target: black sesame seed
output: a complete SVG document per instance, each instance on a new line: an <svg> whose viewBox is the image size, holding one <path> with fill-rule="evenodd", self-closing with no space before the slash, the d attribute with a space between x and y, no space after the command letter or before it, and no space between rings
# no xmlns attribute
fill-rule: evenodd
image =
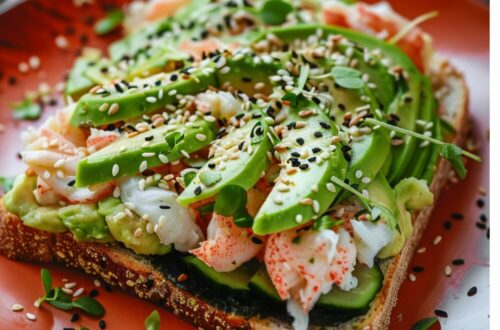
<svg viewBox="0 0 500 330"><path fill-rule="evenodd" d="M100 320L98 324L100 329L105 329L106 327L106 322L104 320Z"/></svg>
<svg viewBox="0 0 500 330"><path fill-rule="evenodd" d="M304 140L303 138L297 138L296 141L299 145L303 145L305 141Z"/></svg>
<svg viewBox="0 0 500 330"><path fill-rule="evenodd" d="M96 289L94 289L90 291L89 294L90 297L97 297L99 295L99 291Z"/></svg>
<svg viewBox="0 0 500 330"><path fill-rule="evenodd" d="M455 212L456 213L452 213L451 216L453 219L458 220L463 220L464 218L463 214Z"/></svg>
<svg viewBox="0 0 500 330"><path fill-rule="evenodd" d="M80 315L77 313L73 313L70 319L71 322L75 322L79 320L80 319Z"/></svg>
<svg viewBox="0 0 500 330"><path fill-rule="evenodd" d="M245 141L241 142L238 146L238 150L241 151L243 148Z"/></svg>
<svg viewBox="0 0 500 330"><path fill-rule="evenodd" d="M307 160L310 162L315 162L316 161L316 157L314 156L312 157L311 157Z"/></svg>
<svg viewBox="0 0 500 330"><path fill-rule="evenodd" d="M476 204L479 208L483 208L485 204L484 200L482 199L477 199Z"/></svg>
<svg viewBox="0 0 500 330"><path fill-rule="evenodd" d="M476 227L482 230L485 230L486 228L486 224L482 222L476 222Z"/></svg>
<svg viewBox="0 0 500 330"><path fill-rule="evenodd" d="M123 93L123 90L121 86L119 85L121 84L116 83L115 85L114 83L115 90L120 93Z"/></svg>
<svg viewBox="0 0 500 330"><path fill-rule="evenodd" d="M12 86L13 85L15 85L17 81L16 77L12 76L11 75L8 79L8 84Z"/></svg>
<svg viewBox="0 0 500 330"><path fill-rule="evenodd" d="M152 141L154 137L152 136L147 136L149 137L145 137L145 141Z"/></svg>
<svg viewBox="0 0 500 330"><path fill-rule="evenodd" d="M208 166L209 168L214 169L216 165L213 163L209 163Z"/></svg>
<svg viewBox="0 0 500 330"><path fill-rule="evenodd" d="M456 266L463 265L465 263L464 259L454 259L452 262L452 264Z"/></svg>
<svg viewBox="0 0 500 330"><path fill-rule="evenodd" d="M446 220L443 224L444 228L448 230L451 229L452 225L452 222L448 220Z"/></svg>
<svg viewBox="0 0 500 330"><path fill-rule="evenodd" d="M321 148L317 147L314 147L312 150L313 153L316 153L321 152Z"/></svg>
<svg viewBox="0 0 500 330"><path fill-rule="evenodd" d="M198 187L196 187L194 191L195 195L200 195L202 191L202 189L199 185Z"/></svg>
<svg viewBox="0 0 500 330"><path fill-rule="evenodd" d="M331 127L330 125L324 122L321 122L319 123L322 128L326 129L330 129Z"/></svg>
<svg viewBox="0 0 500 330"><path fill-rule="evenodd" d="M474 286L470 288L467 293L467 296L474 296L477 292L477 288L478 287Z"/></svg>
<svg viewBox="0 0 500 330"><path fill-rule="evenodd" d="M481 214L480 216L480 220L483 222L487 222L487 216L485 214Z"/></svg>
<svg viewBox="0 0 500 330"><path fill-rule="evenodd" d="M162 209L170 209L171 207L167 205L160 205L159 208Z"/></svg>
<svg viewBox="0 0 500 330"><path fill-rule="evenodd" d="M439 317L447 318L448 316L447 312L442 310L437 309L435 310L434 311L435 315Z"/></svg>
<svg viewBox="0 0 500 330"><path fill-rule="evenodd" d="M289 122L291 123L287 124L287 128L290 130L294 129L296 126L296 122Z"/></svg>
<svg viewBox="0 0 500 330"><path fill-rule="evenodd" d="M151 288L154 286L154 279L152 278L148 278L145 283L146 287Z"/></svg>
<svg viewBox="0 0 500 330"><path fill-rule="evenodd" d="M424 268L420 266L417 266L413 267L413 272L418 273L420 273L424 271Z"/></svg>
<svg viewBox="0 0 500 330"><path fill-rule="evenodd" d="M252 78L248 77L243 77L240 79L244 82L248 83L252 81Z"/></svg>
<svg viewBox="0 0 500 330"><path fill-rule="evenodd" d="M263 241L260 239L254 236L251 238L251 239L254 244L263 244Z"/></svg>
<svg viewBox="0 0 500 330"><path fill-rule="evenodd" d="M309 165L307 164L302 164L298 167L302 170L304 170L308 169Z"/></svg>
<svg viewBox="0 0 500 330"><path fill-rule="evenodd" d="M74 180L72 180L68 182L67 185L71 187L72 185L73 187L76 181Z"/></svg>
<svg viewBox="0 0 500 330"><path fill-rule="evenodd" d="M323 135L321 132L317 131L318 132L314 132L314 136L317 138L321 138Z"/></svg>
<svg viewBox="0 0 500 330"><path fill-rule="evenodd" d="M300 153L296 152L292 152L291 155L292 156L297 158L300 157Z"/></svg>

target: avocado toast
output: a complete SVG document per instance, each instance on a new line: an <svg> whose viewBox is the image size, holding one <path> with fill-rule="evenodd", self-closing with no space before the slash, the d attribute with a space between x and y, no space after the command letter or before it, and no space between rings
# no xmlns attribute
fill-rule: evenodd
<svg viewBox="0 0 500 330"><path fill-rule="evenodd" d="M5 208L20 218L3 215L2 250L11 257L45 261L55 259L103 276L106 280L164 305L203 328L234 327L332 325L380 327L388 320L398 287L433 202L448 173L447 163L439 159L444 147L435 143L429 144L429 137L450 142L463 136L466 92L460 76L443 61L437 69L427 68L435 86L398 47L349 29L294 21L294 7L281 26L260 22L236 35L221 34L218 39L234 46L180 60L151 76L138 78L123 68L120 79L99 85L27 137L27 149L21 155L31 169L17 179L13 190L4 197ZM447 112L458 115L454 132L442 131L440 118ZM439 112L432 93L448 85L448 93L441 95ZM259 2L252 7L245 3L241 7L264 10ZM221 3L207 9L216 12L227 4ZM183 23L189 26L189 16L182 14ZM400 128L417 135L402 134Z"/></svg>

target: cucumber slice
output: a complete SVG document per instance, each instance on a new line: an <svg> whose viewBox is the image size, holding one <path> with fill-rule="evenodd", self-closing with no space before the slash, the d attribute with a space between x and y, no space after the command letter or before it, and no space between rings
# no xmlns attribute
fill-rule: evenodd
<svg viewBox="0 0 500 330"><path fill-rule="evenodd" d="M265 267L261 267L257 272L251 279L249 283L250 288L256 292L276 302L280 303L284 302L280 297L269 276Z"/></svg>
<svg viewBox="0 0 500 330"><path fill-rule="evenodd" d="M374 298L381 288L383 280L383 275L378 265L375 265L371 268L363 264L358 264L352 274L358 279L358 283L357 287L349 291L341 291L338 287L334 287L330 292L320 297L316 305L327 310L338 311L363 311L367 309L369 304Z"/></svg>
<svg viewBox="0 0 500 330"><path fill-rule="evenodd" d="M218 272L208 266L202 261L194 256L186 256L181 259L187 264L188 268L195 272L211 283L216 286L228 288L232 290L241 292L250 291L249 284L250 280L257 270L259 266L259 262L252 260L244 264L235 270L230 272Z"/></svg>

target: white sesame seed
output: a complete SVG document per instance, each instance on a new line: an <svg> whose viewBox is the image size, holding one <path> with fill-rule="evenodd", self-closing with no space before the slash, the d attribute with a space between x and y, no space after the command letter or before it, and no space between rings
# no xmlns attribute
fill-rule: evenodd
<svg viewBox="0 0 500 330"><path fill-rule="evenodd" d="M159 154L158 157L160 161L161 162L165 164L166 163L168 163L168 158L167 156L163 154Z"/></svg>
<svg viewBox="0 0 500 330"><path fill-rule="evenodd" d="M326 184L326 187L328 191L332 192L332 193L336 191L335 185L334 184L329 182L329 183Z"/></svg>
<svg viewBox="0 0 500 330"><path fill-rule="evenodd" d="M362 170L357 170L355 173L355 177L358 179L360 179L363 175L363 174Z"/></svg>
<svg viewBox="0 0 500 330"><path fill-rule="evenodd" d="M295 218L295 220L297 223L301 223L303 220L303 218L301 214L297 214Z"/></svg>
<svg viewBox="0 0 500 330"><path fill-rule="evenodd" d="M440 243L442 239L442 236L438 235L438 237L437 235L433 241L433 244L436 245Z"/></svg>
<svg viewBox="0 0 500 330"><path fill-rule="evenodd" d="M108 113L108 115L112 115L119 111L119 105L117 103L113 103L110 107Z"/></svg>
<svg viewBox="0 0 500 330"><path fill-rule="evenodd" d="M420 254L426 252L426 247L422 247L418 249L417 252L418 253Z"/></svg>
<svg viewBox="0 0 500 330"><path fill-rule="evenodd" d="M84 289L85 288L81 287L80 288L76 290L73 294L73 297L77 297L81 295L84 291Z"/></svg>
<svg viewBox="0 0 500 330"><path fill-rule="evenodd" d="M314 213L319 213L320 209L320 205L318 201L317 200L313 200L312 205Z"/></svg>
<svg viewBox="0 0 500 330"><path fill-rule="evenodd" d="M317 184L315 184L311 189L312 192L318 192L319 190L319 188Z"/></svg>
<svg viewBox="0 0 500 330"><path fill-rule="evenodd" d="M215 122L216 120L216 118L214 116L210 115L202 117L208 122Z"/></svg>
<svg viewBox="0 0 500 330"><path fill-rule="evenodd" d="M108 103L104 103L100 106L99 106L98 110L101 112L105 112L109 109L109 105Z"/></svg>
<svg viewBox="0 0 500 330"><path fill-rule="evenodd" d="M118 175L120 170L120 168L118 164L114 164L112 168L112 176L114 177Z"/></svg>
<svg viewBox="0 0 500 330"><path fill-rule="evenodd" d="M226 74L230 72L230 67L226 66L227 67L224 67L218 71L222 74Z"/></svg>
<svg viewBox="0 0 500 330"><path fill-rule="evenodd" d="M180 150L181 153L184 157L189 159L190 157L190 155L184 150Z"/></svg>
<svg viewBox="0 0 500 330"><path fill-rule="evenodd" d="M57 47L61 49L65 49L68 48L69 44L68 40L62 35L60 35L55 38L55 43Z"/></svg>
<svg viewBox="0 0 500 330"><path fill-rule="evenodd" d="M118 221L126 217L126 216L125 212L119 212L114 216L114 220L117 221Z"/></svg>
<svg viewBox="0 0 500 330"><path fill-rule="evenodd" d="M142 227L141 229L140 227L136 229L134 233L134 236L137 237L137 238L142 236Z"/></svg>
<svg viewBox="0 0 500 330"><path fill-rule="evenodd" d="M147 98L146 96L146 101L149 103L156 103L157 101L157 99L156 98L152 96L148 96Z"/></svg>
<svg viewBox="0 0 500 330"><path fill-rule="evenodd" d="M40 58L37 56L31 56L28 61L31 68L31 69L35 70L39 68L41 63Z"/></svg>
<svg viewBox="0 0 500 330"><path fill-rule="evenodd" d="M34 303L34 305L33 303L34 307L39 308L41 304L42 300L41 299L37 299Z"/></svg>
<svg viewBox="0 0 500 330"><path fill-rule="evenodd" d="M146 228L146 232L150 234L154 232L154 227L152 223L147 223Z"/></svg>
<svg viewBox="0 0 500 330"><path fill-rule="evenodd" d="M146 152L142 154L142 157L147 158L154 157L156 154L153 152Z"/></svg>
<svg viewBox="0 0 500 330"><path fill-rule="evenodd" d="M280 196L275 196L273 202L274 200L274 203L279 205L283 204L283 202L282 198L278 197Z"/></svg>
<svg viewBox="0 0 500 330"><path fill-rule="evenodd" d="M452 268L448 265L445 267L445 271L444 272L446 276L451 276L452 272Z"/></svg>
<svg viewBox="0 0 500 330"><path fill-rule="evenodd" d="M12 311L20 311L24 309L24 306L20 304L13 304L11 308Z"/></svg>
<svg viewBox="0 0 500 330"><path fill-rule="evenodd" d="M71 283L66 283L64 286L64 288L71 289L76 286L76 283L74 282L69 282Z"/></svg>
<svg viewBox="0 0 500 330"><path fill-rule="evenodd" d="M36 321L36 319L37 319L35 314L31 313L26 313L26 317L31 321Z"/></svg>
<svg viewBox="0 0 500 330"><path fill-rule="evenodd" d="M119 198L121 194L121 192L119 186L116 186L113 191L113 197L115 198Z"/></svg>
<svg viewBox="0 0 500 330"><path fill-rule="evenodd" d="M60 289L67 294L71 295L73 294L73 290L71 289L65 288Z"/></svg>
<svg viewBox="0 0 500 330"><path fill-rule="evenodd" d="M367 184L372 180L368 177L363 177L361 181L363 182L361 183Z"/></svg>
<svg viewBox="0 0 500 330"><path fill-rule="evenodd" d="M94 286L99 287L101 286L101 284L100 280L96 279L94 281Z"/></svg>
<svg viewBox="0 0 500 330"><path fill-rule="evenodd" d="M18 65L18 69L21 73L25 73L29 71L29 67L27 63L23 62L20 62Z"/></svg>
<svg viewBox="0 0 500 330"><path fill-rule="evenodd" d="M158 98L160 101L163 97L164 92L163 89L160 89L158 93Z"/></svg>
<svg viewBox="0 0 500 330"><path fill-rule="evenodd" d="M199 134L195 134L197 135L195 136L197 140L201 141L205 141L206 140L206 136L205 134L197 133Z"/></svg>
<svg viewBox="0 0 500 330"><path fill-rule="evenodd" d="M147 169L148 165L146 160L145 160L141 162L139 168L139 172L143 172Z"/></svg>
<svg viewBox="0 0 500 330"><path fill-rule="evenodd" d="M144 191L146 182L144 179L141 179L138 184L139 186L140 191Z"/></svg>
<svg viewBox="0 0 500 330"><path fill-rule="evenodd" d="M174 89L170 91L169 90L168 95L173 96L177 94L177 90L175 89Z"/></svg>
<svg viewBox="0 0 500 330"><path fill-rule="evenodd" d="M364 190L363 188L362 193L365 197L369 198L369 193L365 188Z"/></svg>
<svg viewBox="0 0 500 330"><path fill-rule="evenodd" d="M417 281L416 280L416 276L414 274L410 273L408 276L410 281L413 282Z"/></svg>

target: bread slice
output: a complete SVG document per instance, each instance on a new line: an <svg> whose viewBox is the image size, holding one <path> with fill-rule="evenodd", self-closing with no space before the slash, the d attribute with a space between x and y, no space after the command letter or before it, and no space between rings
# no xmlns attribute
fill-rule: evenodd
<svg viewBox="0 0 500 330"><path fill-rule="evenodd" d="M97 275L105 281L141 298L149 300L161 305L169 311L201 328L208 329L290 329L290 324L271 318L262 319L255 317L249 318L223 311L191 293L178 287L174 282L164 277L161 272L147 260L116 244L84 243L75 241L70 233L54 234L41 231L24 226L21 220L8 212L0 204L0 253L12 259L37 262L56 262L81 269L90 274ZM433 205L414 215L414 229L412 237L408 240L400 254L392 258L384 260L381 265L384 275L383 287L374 300L368 313L330 329L384 329L388 327L392 310L396 303L398 290L406 275L407 268L429 220ZM468 129L467 124L468 113L467 109L468 91L462 75L445 59L436 58L432 72L433 82L440 101L442 114L452 120L456 133L453 142L460 145L464 143ZM437 199L450 174L451 168L446 161L440 160L436 174L431 185L431 190Z"/></svg>

